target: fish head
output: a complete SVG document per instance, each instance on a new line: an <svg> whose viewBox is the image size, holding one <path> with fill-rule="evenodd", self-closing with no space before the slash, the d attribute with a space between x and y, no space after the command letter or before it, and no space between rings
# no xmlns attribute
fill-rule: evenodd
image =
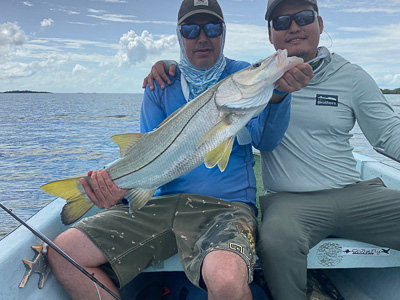
<svg viewBox="0 0 400 300"><path fill-rule="evenodd" d="M232 110L246 111L255 109L259 110L264 108L268 103L272 95L275 82L287 71L298 64L303 62L303 59L298 57L287 57L287 50L278 50L275 54L265 59L253 64L245 69L239 71L227 78L218 86L215 97L215 101L218 108L223 111Z"/></svg>

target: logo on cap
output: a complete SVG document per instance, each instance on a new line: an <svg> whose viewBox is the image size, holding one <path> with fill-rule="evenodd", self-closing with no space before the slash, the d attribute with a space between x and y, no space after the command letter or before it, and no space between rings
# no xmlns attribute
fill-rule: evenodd
<svg viewBox="0 0 400 300"><path fill-rule="evenodd" d="M208 0L194 0L194 6L200 6L198 5L208 6Z"/></svg>

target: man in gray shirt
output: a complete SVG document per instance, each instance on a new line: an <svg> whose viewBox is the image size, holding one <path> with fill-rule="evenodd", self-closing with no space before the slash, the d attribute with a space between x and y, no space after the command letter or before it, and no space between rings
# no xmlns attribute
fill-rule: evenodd
<svg viewBox="0 0 400 300"><path fill-rule="evenodd" d="M308 86L292 94L292 112L289 126L281 143L271 152L262 151L262 172L264 186L270 193L260 199L263 218L258 251L273 300L289 300L306 299L307 265L307 255L310 249L327 236L338 236L400 250L400 192L387 189L379 178L367 181L360 181L360 174L355 168L356 164L350 143L351 131L356 121L371 144L382 148L393 157L400 158L400 119L390 106L374 81L364 70L324 47L318 47L319 37L323 30L323 20L318 14L317 0L269 0L266 14L270 41L276 49L287 49L289 54L299 56L313 65L314 77Z"/></svg>

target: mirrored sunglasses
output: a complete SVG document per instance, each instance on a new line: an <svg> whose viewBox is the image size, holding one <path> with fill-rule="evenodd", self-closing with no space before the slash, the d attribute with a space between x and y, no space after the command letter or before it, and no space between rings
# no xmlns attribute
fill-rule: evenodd
<svg viewBox="0 0 400 300"><path fill-rule="evenodd" d="M203 30L206 36L212 38L217 37L221 35L223 30L223 23L209 23L207 24L198 25L196 24L189 24L181 25L180 24L179 29L183 37L187 39L193 39L197 38L200 34L201 30Z"/></svg>
<svg viewBox="0 0 400 300"><path fill-rule="evenodd" d="M271 20L273 28L278 31L283 30L285 30L289 29L291 25L293 20L295 21L297 25L302 26L308 25L314 22L315 18L317 17L317 13L313 10L305 10L295 14L287 15L282 15L275 18Z"/></svg>

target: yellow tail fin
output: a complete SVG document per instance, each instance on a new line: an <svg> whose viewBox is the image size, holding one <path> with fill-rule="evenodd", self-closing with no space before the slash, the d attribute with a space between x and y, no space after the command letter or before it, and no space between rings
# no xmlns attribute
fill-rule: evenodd
<svg viewBox="0 0 400 300"><path fill-rule="evenodd" d="M63 180L55 181L41 186L41 189L45 192L51 195L62 198L67 200L67 202L64 206L62 210L61 215L62 223L67 225L73 223L85 214L93 205L93 203L88 202L87 198L86 198L84 193L80 191L77 184L78 184L81 177Z"/></svg>

